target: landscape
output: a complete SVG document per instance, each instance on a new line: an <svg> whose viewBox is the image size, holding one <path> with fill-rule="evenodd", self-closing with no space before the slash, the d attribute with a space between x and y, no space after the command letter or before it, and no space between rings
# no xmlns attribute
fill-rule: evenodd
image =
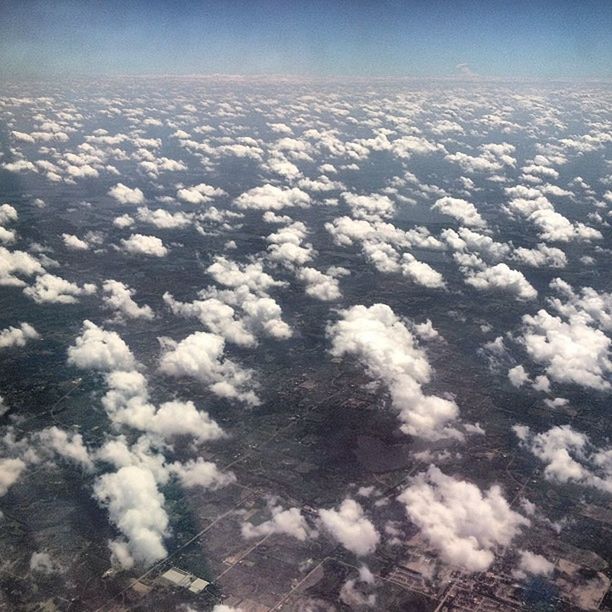
<svg viewBox="0 0 612 612"><path fill-rule="evenodd" d="M0 93L0 610L158 610L242 612L612 610L612 446L610 435L612 304L612 87L607 80L485 79L463 63L450 78L258 74L119 74L2 80Z"/></svg>

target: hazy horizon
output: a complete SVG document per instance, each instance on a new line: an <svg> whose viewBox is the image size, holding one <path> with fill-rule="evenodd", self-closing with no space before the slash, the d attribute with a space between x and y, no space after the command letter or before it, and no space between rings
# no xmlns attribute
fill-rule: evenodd
<svg viewBox="0 0 612 612"><path fill-rule="evenodd" d="M420 2L342 2L335 0L308 3L272 1L182 2L155 1L105 2L62 0L55 2L7 0L0 9L0 51L4 60L0 73L4 77L116 74L286 74L307 76L368 77L422 77L479 76L484 78L599 79L612 77L612 4L604 1L549 0L505 2L472 0Z"/></svg>

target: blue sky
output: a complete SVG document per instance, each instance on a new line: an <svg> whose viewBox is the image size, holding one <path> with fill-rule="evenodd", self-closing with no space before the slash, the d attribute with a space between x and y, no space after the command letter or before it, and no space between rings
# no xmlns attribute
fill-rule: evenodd
<svg viewBox="0 0 612 612"><path fill-rule="evenodd" d="M507 0L411 0L399 1L321 0L283 1L234 0L173 2L157 0L56 1L4 0L0 1L0 74L13 77L112 74L278 74L324 76L394 76L445 77L456 75L458 64L467 64L472 71L484 77L527 78L612 78L612 0Z"/></svg>

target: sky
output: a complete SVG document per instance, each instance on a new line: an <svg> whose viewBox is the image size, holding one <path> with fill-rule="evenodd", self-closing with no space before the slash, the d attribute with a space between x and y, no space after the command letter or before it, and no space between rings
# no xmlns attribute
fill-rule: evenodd
<svg viewBox="0 0 612 612"><path fill-rule="evenodd" d="M1 0L0 5L0 76L15 78L26 77L135 74L277 74L306 76L393 77L442 77L474 73L484 78L605 79L612 77L612 2L608 0L515 0L504 2L493 0L434 0L376 1L350 0L308 1L252 0L194 1L134 0L95 2L84 0Z"/></svg>

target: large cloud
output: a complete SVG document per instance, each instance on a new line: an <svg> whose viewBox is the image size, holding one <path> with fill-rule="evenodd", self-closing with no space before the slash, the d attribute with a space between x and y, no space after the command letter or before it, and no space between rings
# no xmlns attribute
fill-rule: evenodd
<svg viewBox="0 0 612 612"><path fill-rule="evenodd" d="M421 387L430 381L431 369L425 353L417 345L413 336L406 326L386 304L376 304L370 307L357 306L341 311L341 320L328 326L328 334L332 343L331 352L334 356L353 355L366 367L370 375L384 382L390 390L393 407L398 411L402 430L408 434L429 439L438 439L446 436L461 437L460 433L450 425L458 416L458 408L453 401L434 395L426 395Z"/></svg>
<svg viewBox="0 0 612 612"><path fill-rule="evenodd" d="M567 322L560 317L552 315L542 308L534 315L524 315L523 320L524 331L521 339L529 356L535 361L545 367L547 375L554 380L561 383L572 383L596 389L605 390L610 388L609 376L612 371L612 363L609 356L611 340L600 330L588 325L581 317L571 316Z"/></svg>
<svg viewBox="0 0 612 612"><path fill-rule="evenodd" d="M499 486L495 485L484 493L474 484L447 476L434 466L430 466L428 470L414 477L410 485L397 498L405 506L408 517L420 528L423 534L445 561L469 571L484 571L493 563L495 550L499 547L507 546L524 525L529 525L529 520L511 509Z"/></svg>
<svg viewBox="0 0 612 612"><path fill-rule="evenodd" d="M97 500L108 508L110 518L117 528L127 539L127 543L115 542L110 548L124 567L129 567L135 562L148 565L165 557L166 551L163 541L168 529L168 516L164 508L164 495L157 489L157 484L151 472L141 466L124 466L116 472L105 474L99 477L94 486L94 495Z"/></svg>

